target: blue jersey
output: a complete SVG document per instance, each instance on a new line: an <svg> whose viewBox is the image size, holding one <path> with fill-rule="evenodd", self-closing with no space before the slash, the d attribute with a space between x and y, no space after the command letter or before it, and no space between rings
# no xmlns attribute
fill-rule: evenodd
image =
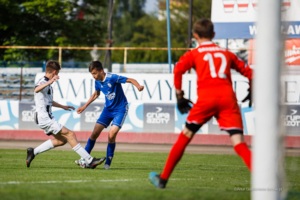
<svg viewBox="0 0 300 200"><path fill-rule="evenodd" d="M105 103L105 107L110 110L126 110L126 106L128 103L122 88L121 83L126 83L127 77L125 77L114 74L107 73L105 78L102 83L102 81L96 81L95 79L95 90L97 91L101 91L104 93L106 102Z"/></svg>

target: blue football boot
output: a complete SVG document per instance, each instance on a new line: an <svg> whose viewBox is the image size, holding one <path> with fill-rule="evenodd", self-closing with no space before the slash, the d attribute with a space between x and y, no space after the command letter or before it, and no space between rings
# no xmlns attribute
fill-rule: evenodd
<svg viewBox="0 0 300 200"><path fill-rule="evenodd" d="M163 189L164 187L165 189L168 180L163 179L155 172L150 172L149 177L149 179L153 185L157 188Z"/></svg>

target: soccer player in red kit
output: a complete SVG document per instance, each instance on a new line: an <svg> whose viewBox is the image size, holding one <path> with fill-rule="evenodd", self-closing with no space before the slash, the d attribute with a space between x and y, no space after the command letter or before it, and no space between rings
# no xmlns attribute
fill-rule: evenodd
<svg viewBox="0 0 300 200"><path fill-rule="evenodd" d="M220 47L212 42L212 38L215 36L213 23L208 19L201 19L194 24L193 31L193 35L199 44L199 47L185 53L176 65L174 69L174 83L176 90L177 104L178 108L181 113L189 113L186 122L186 126L180 134L177 141L172 148L163 171L159 176L156 172L150 172L149 177L150 181L158 188L165 188L167 182L172 172L182 156L186 147L189 143L196 132L208 121L213 117L217 119L220 129L228 132L236 153L241 157L251 172L251 153L243 139L243 127L241 113L237 101L236 96L233 90L230 70L234 69L249 79L249 83L251 83L252 77L252 70L248 65L234 54L226 49ZM182 86L182 75L193 67L197 74L197 93L198 99L191 109L189 103L193 103L189 100L184 98L184 92L181 90ZM249 100L251 106L251 86L248 95L243 101Z"/></svg>

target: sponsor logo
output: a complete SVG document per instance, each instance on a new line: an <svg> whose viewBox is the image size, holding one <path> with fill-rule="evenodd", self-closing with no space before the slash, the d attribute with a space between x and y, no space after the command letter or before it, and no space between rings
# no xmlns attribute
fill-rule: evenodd
<svg viewBox="0 0 300 200"><path fill-rule="evenodd" d="M296 47L294 44L292 49L285 50L285 59L286 57L285 61L287 64L291 64L297 60L299 60L300 58L300 47Z"/></svg>
<svg viewBox="0 0 300 200"><path fill-rule="evenodd" d="M233 12L235 1L236 0L223 0L222 3L223 1L223 6L225 13L229 13Z"/></svg>
<svg viewBox="0 0 300 200"><path fill-rule="evenodd" d="M283 0L282 3L281 7L281 11L285 11L289 9L291 5L290 0Z"/></svg>
<svg viewBox="0 0 300 200"><path fill-rule="evenodd" d="M297 115L297 113L298 111L294 109L290 109L291 113L288 115L283 115L282 118L284 121L284 125L290 127L299 127L300 123L300 115Z"/></svg>
<svg viewBox="0 0 300 200"><path fill-rule="evenodd" d="M237 0L238 10L240 12L247 12L249 3L250 0Z"/></svg>
<svg viewBox="0 0 300 200"><path fill-rule="evenodd" d="M34 122L34 116L36 109L35 105L30 106L33 108L30 110L26 110L22 111L22 121L33 122Z"/></svg>
<svg viewBox="0 0 300 200"><path fill-rule="evenodd" d="M99 117L101 113L101 107L99 106L94 106L95 110L93 111L89 111L85 112L85 122L96 122Z"/></svg>
<svg viewBox="0 0 300 200"><path fill-rule="evenodd" d="M157 107L156 106L157 110L156 112L148 112L146 115L147 119L147 123L154 124L167 124L169 122L170 118L170 114L168 113L161 112L162 110L162 108L161 107Z"/></svg>
<svg viewBox="0 0 300 200"><path fill-rule="evenodd" d="M111 88L112 87L110 83L106 84Z"/></svg>
<svg viewBox="0 0 300 200"><path fill-rule="evenodd" d="M114 93L107 94L106 97L108 100L111 100L115 98L115 93L113 92Z"/></svg>

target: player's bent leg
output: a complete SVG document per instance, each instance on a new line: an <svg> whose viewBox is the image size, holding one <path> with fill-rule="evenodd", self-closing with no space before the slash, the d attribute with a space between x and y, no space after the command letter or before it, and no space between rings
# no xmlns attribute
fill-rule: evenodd
<svg viewBox="0 0 300 200"><path fill-rule="evenodd" d="M52 139L51 141L54 147L62 146L65 145L68 141L66 138L58 134L59 135L54 135L52 136L56 139Z"/></svg>
<svg viewBox="0 0 300 200"><path fill-rule="evenodd" d="M152 183L158 188L165 188L167 181L169 178L175 167L180 160L184 152L186 147L189 143L196 132L201 128L202 124L186 123L186 125L184 129L179 136L177 141L176 142L173 146L171 150L167 160L163 171L161 175L159 176L154 172L149 173L149 178Z"/></svg>
<svg viewBox="0 0 300 200"><path fill-rule="evenodd" d="M58 134L57 133L58 137L60 135L66 138L69 143L73 149L77 144L78 146L78 141L77 141L75 133L65 127L64 126Z"/></svg>
<svg viewBox="0 0 300 200"><path fill-rule="evenodd" d="M42 153L51 149L55 147L56 146L58 146L65 142L65 138L64 140L63 138L61 142L59 141L56 142L54 138L54 140L49 139L37 147L33 149L34 148L28 148L27 151L27 157L26 159L27 167L30 167L30 165L32 161L35 157L38 154ZM45 123L41 123L39 124L40 128L42 128L48 136L52 135L54 136L61 130L62 126L62 125L58 123L55 119L47 119Z"/></svg>
<svg viewBox="0 0 300 200"><path fill-rule="evenodd" d="M235 152L241 157L248 168L251 172L251 160L252 154L247 145L244 141L243 136L243 131L241 130L227 130L227 131L230 135L231 140L234 147Z"/></svg>
<svg viewBox="0 0 300 200"><path fill-rule="evenodd" d="M186 125L184 129L183 130L183 134L189 138L192 138L197 131L202 127L202 124L189 123L187 122L186 121Z"/></svg>
<svg viewBox="0 0 300 200"><path fill-rule="evenodd" d="M86 147L85 145L85 150L89 153L91 153L92 149L93 149L97 138L98 138L102 131L105 127L104 125L97 123L96 123L94 127L93 131L90 137L87 142ZM75 164L77 161L79 160L75 161Z"/></svg>
<svg viewBox="0 0 300 200"><path fill-rule="evenodd" d="M93 131L90 137L91 140L95 141L99 136L105 127L104 125L97 123L96 123L94 127Z"/></svg>
<svg viewBox="0 0 300 200"><path fill-rule="evenodd" d="M110 169L110 166L113 158L116 145L116 141L115 143L116 137L117 135L120 130L120 127L116 126L117 125L112 125L108 135L108 141L107 150L107 154L106 158L107 157L104 168L106 169Z"/></svg>
<svg viewBox="0 0 300 200"><path fill-rule="evenodd" d="M116 137L119 131L120 131L120 127L116 126L117 125L112 125L108 135L108 142L111 143L115 143Z"/></svg>
<svg viewBox="0 0 300 200"><path fill-rule="evenodd" d="M59 134L67 139L74 151L84 159L88 165L88 167L85 165L81 165L81 167L86 168L91 168L93 169L98 165L102 164L105 161L106 157L98 159L94 158L83 148L82 148L81 144L77 142L76 136L73 132L68 129L64 127L63 127ZM83 164L85 164L84 162Z"/></svg>
<svg viewBox="0 0 300 200"><path fill-rule="evenodd" d="M27 151L27 156L26 161L27 167L30 167L30 165L32 161L35 157L38 154L42 153L51 149L55 147L54 143L53 145L53 140L50 139L46 141L37 147L33 149L34 148L28 148Z"/></svg>

